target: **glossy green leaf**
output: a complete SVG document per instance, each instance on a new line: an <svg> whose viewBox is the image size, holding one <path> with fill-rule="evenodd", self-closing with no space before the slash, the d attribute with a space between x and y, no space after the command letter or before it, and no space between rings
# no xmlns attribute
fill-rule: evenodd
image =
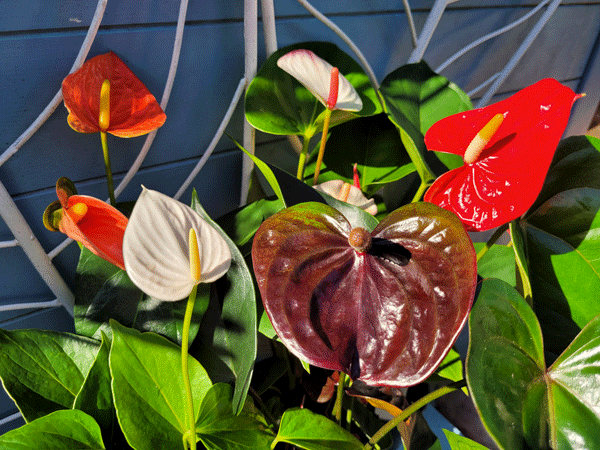
<svg viewBox="0 0 600 450"><path fill-rule="evenodd" d="M489 279L483 281L479 296L472 310L469 324L471 336L478 336L470 342L466 366L467 380L472 397L485 426L498 445L503 449L526 448L580 449L600 448L600 436L597 432L600 427L600 316L593 319L547 371L545 366L541 331L534 313L513 288L499 280Z"/></svg>
<svg viewBox="0 0 600 450"><path fill-rule="evenodd" d="M268 427L262 416L248 401L239 414L234 414L232 410L232 390L230 385L223 383L217 383L208 391L202 402L197 423L196 432L199 439L208 450L268 450L274 438L274 434Z"/></svg>
<svg viewBox="0 0 600 450"><path fill-rule="evenodd" d="M371 117L360 118L341 125L331 130L327 143L319 179L319 183L334 179L341 179L352 184L353 180L353 166L357 162L357 169L360 176L360 184L363 191L368 197L372 195L385 184L402 178L416 170L405 149L395 126L385 114L379 114ZM313 151L305 172L305 179L312 179L314 173L318 151Z"/></svg>
<svg viewBox="0 0 600 450"><path fill-rule="evenodd" d="M437 377L453 381L458 381L463 379L463 366L460 354L452 348L450 350L432 376L427 380L429 381L437 380ZM468 395L466 388L462 390Z"/></svg>
<svg viewBox="0 0 600 450"><path fill-rule="evenodd" d="M358 116L369 116L382 111L375 91L371 85L368 77L357 63L335 45L327 42L304 42L279 49L266 61L248 87L245 100L245 112L247 120L256 128L267 133L284 135L293 134L310 137L322 130L324 106L303 86L295 79L277 66L279 57L295 49L305 49L310 50L334 66L338 68L340 73L346 77L358 92L363 104L362 110L356 113L334 110L331 119L330 127Z"/></svg>
<svg viewBox="0 0 600 450"><path fill-rule="evenodd" d="M515 257L513 249L508 246L494 244L488 251L478 262L478 275L484 278L497 278L502 280L513 286L516 286L516 281L515 272L516 268L515 263ZM474 247L476 252L479 252L485 244L481 242L475 242Z"/></svg>
<svg viewBox="0 0 600 450"><path fill-rule="evenodd" d="M257 229L264 220L284 208L283 203L278 199L261 199L223 216L216 220L217 222L235 244L240 247L251 241Z"/></svg>
<svg viewBox="0 0 600 450"><path fill-rule="evenodd" d="M114 401L120 426L131 447L139 450L150 449L173 449L181 447L183 434L187 431L185 412L186 405L184 384L181 369L181 349L165 338L153 333L143 333L120 325L112 320L113 340L110 355L110 369L113 380ZM197 418L201 402L212 384L205 369L193 358L189 355L188 364L195 411Z"/></svg>
<svg viewBox="0 0 600 450"><path fill-rule="evenodd" d="M231 265L226 275L213 284L209 306L200 331L200 360L214 381L232 381L231 378L235 379L235 388L233 402L234 412L239 412L243 407L251 379L253 366L256 355L257 325L256 294L252 275L240 251L235 244L227 235L203 210L194 191L192 195L192 208L197 212L217 230L228 244L232 257Z"/></svg>
<svg viewBox="0 0 600 450"><path fill-rule="evenodd" d="M600 171L600 139L590 136L572 136L561 141L556 150L542 189L535 202L525 216L527 216L541 206L545 202L558 193L572 189L588 187L600 190L600 179L597 175Z"/></svg>
<svg viewBox="0 0 600 450"><path fill-rule="evenodd" d="M72 334L38 330L20 330L10 331L0 329L0 377L6 391L16 403L26 421L29 422L57 410L71 408L77 394L80 390L99 350L99 342Z"/></svg>
<svg viewBox="0 0 600 450"><path fill-rule="evenodd" d="M530 277L535 300L547 307L572 320L581 328L600 312L600 234L600 189L590 188L577 188L558 193L544 203L522 223L527 237L527 247L530 264Z"/></svg>
<svg viewBox="0 0 600 450"><path fill-rule="evenodd" d="M534 206L520 223L526 235L530 277L535 301L534 306L537 314L556 319L551 326L574 329L574 325L580 329L600 312L600 226L600 179L596 176L600 166L600 147L598 139L577 136L563 140L559 145L542 190Z"/></svg>
<svg viewBox="0 0 600 450"><path fill-rule="evenodd" d="M94 450L101 450L105 449L101 434L100 428L93 418L81 411L75 410L61 410L50 413L46 416L37 419L19 428L10 431L0 436L0 447L4 450L55 450L59 449Z"/></svg>
<svg viewBox="0 0 600 450"><path fill-rule="evenodd" d="M454 433L448 430L443 429L444 434L448 441L451 450L486 450L486 447L468 438Z"/></svg>
<svg viewBox="0 0 600 450"><path fill-rule="evenodd" d="M315 413L307 409L293 408L287 410L282 417L278 434L272 446L273 449L276 443L285 442L306 450L358 450L362 449L362 445L357 438L334 422L323 416Z"/></svg>
<svg viewBox="0 0 600 450"><path fill-rule="evenodd" d="M431 125L441 119L456 113L472 109L472 105L468 96L453 83L432 71L426 63L422 61L418 63L403 66L390 73L383 81L380 88L390 118L400 130L401 138L404 145L410 153L415 156L420 155L421 162L415 161L417 171L422 176L427 169L423 167L426 150L424 142L424 135ZM456 161L445 160L449 167L456 165Z"/></svg>
<svg viewBox="0 0 600 450"><path fill-rule="evenodd" d="M525 442L536 441L535 436L528 436L523 428L526 401L531 385L542 382L545 371L545 366L541 331L534 313L525 302L510 285L495 279L488 279L483 281L479 295L473 307L469 320L470 335L477 338L471 339L466 364L467 381L472 398L489 433L503 449L516 449L525 448Z"/></svg>
<svg viewBox="0 0 600 450"><path fill-rule="evenodd" d="M98 257L85 248L82 248L77 270L77 276L75 292L75 326L78 334L99 339L102 331L110 336L111 330L109 322L112 318L127 326L143 331L151 331L162 335L180 344L186 302L168 302L159 300L144 294L132 283L125 271ZM203 310L202 304L198 301L195 306L190 332L191 340L197 334ZM198 297L209 291L211 286L201 283L198 287Z"/></svg>
<svg viewBox="0 0 600 450"><path fill-rule="evenodd" d="M102 429L105 440L109 442L111 438L115 437L121 433L116 419L115 411L112 399L111 382L109 367L109 362L110 342L104 333L102 333L102 341L94 362L91 367L82 386L75 399L73 405L73 409L77 409L86 413L95 419Z"/></svg>

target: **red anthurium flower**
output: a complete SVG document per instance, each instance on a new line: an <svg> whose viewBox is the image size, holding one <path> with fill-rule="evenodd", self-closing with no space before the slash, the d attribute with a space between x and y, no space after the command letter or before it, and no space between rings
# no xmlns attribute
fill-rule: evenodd
<svg viewBox="0 0 600 450"><path fill-rule="evenodd" d="M65 105L69 111L68 120L69 125L76 131L84 133L91 133L103 131L121 137L134 137L146 134L163 125L167 117L154 97L144 85L114 52L110 52L93 58L84 63L80 69L66 77L62 84L62 91ZM101 126L100 113L100 95L104 81L109 80L110 97L109 120L105 126Z"/></svg>
<svg viewBox="0 0 600 450"><path fill-rule="evenodd" d="M122 247L124 234L128 221L127 217L115 208L100 200L93 197L75 194L73 183L64 177L57 182L56 190L59 201L52 203L46 210L44 214L44 224L52 231L59 231L79 242L95 254L124 270L124 264Z"/></svg>
<svg viewBox="0 0 600 450"><path fill-rule="evenodd" d="M439 176L426 193L424 199L456 213L469 231L483 231L506 223L522 215L534 202L541 189L558 143L566 127L574 100L582 97L554 79L544 79L516 93L507 99L484 108L464 112L450 116L435 123L425 134L425 143L428 149L461 155L466 164Z"/></svg>

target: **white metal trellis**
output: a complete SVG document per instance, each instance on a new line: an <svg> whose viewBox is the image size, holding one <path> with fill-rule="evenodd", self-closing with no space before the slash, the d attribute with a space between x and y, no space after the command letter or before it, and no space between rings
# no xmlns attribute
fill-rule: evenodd
<svg viewBox="0 0 600 450"><path fill-rule="evenodd" d="M56 297L54 301L0 306L0 312L17 309L32 309L62 305L73 314L73 295L50 261L72 241L67 239L47 254L44 251L4 186L0 182L0 214L14 235L14 239L0 242L0 249L21 246L33 264ZM244 77L240 81L227 111L210 144L177 192L174 198L179 198L195 178L211 155L243 94L244 89L256 73L258 48L258 9L257 0L244 0L244 18L245 68ZM491 98L560 5L561 0L542 0L538 5L518 20L476 40L455 54L437 68L441 71L476 46L519 25L544 7L545 11L513 56L503 69L469 93L473 94L491 84L477 106L485 104ZM417 62L422 58L448 5L459 0L436 0L418 37L408 0L402 0L414 48L408 62ZM311 14L327 26L349 46L367 73L373 86L378 87L378 81L366 58L352 40L332 21L316 9L306 0L296 0ZM161 101L162 109L166 108L175 77L183 35L188 0L181 0L170 69ZM0 165L14 155L52 113L63 99L60 91L35 121L0 157ZM268 56L277 49L274 4L273 0L261 0L265 42ZM85 40L71 70L76 70L84 61L98 30L108 0L99 0ZM143 162L156 135L156 131L148 135L136 159L115 191L118 197L135 175ZM248 158L244 157L241 198L243 203L247 189L252 164ZM243 144L249 151L253 152L255 137L253 128L245 122Z"/></svg>

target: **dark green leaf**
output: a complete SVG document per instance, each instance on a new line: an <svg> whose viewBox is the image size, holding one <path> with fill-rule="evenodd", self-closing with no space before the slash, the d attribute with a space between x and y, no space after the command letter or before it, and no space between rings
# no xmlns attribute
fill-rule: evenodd
<svg viewBox="0 0 600 450"><path fill-rule="evenodd" d="M256 231L262 222L267 218L283 209L283 203L278 199L273 200L265 199L261 199L217 219L217 222L237 246L241 247L252 239Z"/></svg>
<svg viewBox="0 0 600 450"><path fill-rule="evenodd" d="M110 368L113 379L113 387L114 401L120 426L130 445L136 449L163 449L168 450L182 447L182 435L187 431L185 412L186 405L185 390L181 368L181 349L166 338L153 333L143 333L120 325L112 320L113 340L110 355ZM188 357L189 373L196 417L202 400L212 385L207 373L192 356Z"/></svg>
<svg viewBox="0 0 600 450"><path fill-rule="evenodd" d="M325 42L304 42L279 49L266 61L248 87L245 100L245 112L247 120L256 128L267 133L284 135L291 134L303 135L309 138L322 129L324 106L305 88L295 79L277 66L277 59L290 51L298 48L310 50L339 69L340 73L344 75L356 89L363 103L363 109L355 114L344 111L334 110L331 117L331 127L357 116L368 116L381 112L381 106L367 76L359 65L350 57L333 44Z"/></svg>
<svg viewBox="0 0 600 450"><path fill-rule="evenodd" d="M248 402L237 416L232 412L232 405L231 386L224 383L217 383L211 387L202 401L196 431L198 437L208 450L268 450L275 435L270 430L261 414Z"/></svg>
<svg viewBox="0 0 600 450"><path fill-rule="evenodd" d="M545 368L541 330L534 313L527 304L510 285L495 279L488 279L483 281L480 292L470 315L469 328L471 338L466 364L466 373L470 393L484 424L492 437L503 449L518 449L525 448L525 442L531 443L537 440L533 430L523 430L523 423L528 394L531 386L543 379Z"/></svg>
<svg viewBox="0 0 600 450"><path fill-rule="evenodd" d="M228 244L232 257L231 265L226 275L213 284L209 307L202 324L200 343L201 347L200 360L214 381L231 381L232 376L235 380L235 388L233 402L234 412L238 413L243 407L250 383L254 361L256 356L257 322L256 299L253 277L241 253L235 244L227 235L203 210L194 191L192 195L192 208L219 232Z"/></svg>
<svg viewBox="0 0 600 450"><path fill-rule="evenodd" d="M103 436L106 441L110 443L112 437L118 435L118 426L116 419L115 411L112 399L111 384L111 380L109 368L109 360L110 342L104 333L102 333L102 342L93 364L83 384L74 401L73 408L83 411L95 419L100 426L103 432Z"/></svg>
<svg viewBox="0 0 600 450"><path fill-rule="evenodd" d="M87 248L82 248L77 270L75 294L75 327L79 334L100 339L101 332L112 333L108 322L112 319L141 331L151 331L162 335L177 343L181 343L181 333L186 302L178 302L162 301L144 294L131 282L126 272L90 252ZM199 301L196 302L190 330L191 340L197 334L204 305ZM198 298L207 293L211 286L201 284L198 288Z"/></svg>
<svg viewBox="0 0 600 450"><path fill-rule="evenodd" d="M367 196L371 196L385 184L400 179L413 172L415 168L403 145L397 130L394 125L384 113L372 117L360 118L341 125L331 130L327 143L319 179L319 183L334 179L339 179L353 183L353 166L357 162L357 169L360 176L360 186ZM305 172L306 179L312 179L315 170L317 151L313 151Z"/></svg>
<svg viewBox="0 0 600 450"><path fill-rule="evenodd" d="M536 308L538 303L571 320L581 328L600 312L600 234L600 189L582 187L565 191L555 195L545 202L522 222L527 238L527 247L530 266L530 277Z"/></svg>
<svg viewBox="0 0 600 450"><path fill-rule="evenodd" d="M0 329L0 376L5 389L17 405L26 421L31 421L57 410L71 408L77 394L80 390L98 352L100 346L99 342L72 334L38 330L23 330L9 331Z"/></svg>
<svg viewBox="0 0 600 450"><path fill-rule="evenodd" d="M515 262L515 257L513 249L505 245L493 245L488 251L478 262L478 274L483 278L496 278L501 279L514 287L516 283L515 271L516 269ZM479 242L474 243L475 251L478 252L486 244Z"/></svg>
<svg viewBox="0 0 600 450"><path fill-rule="evenodd" d="M600 436L597 432L600 426L600 316L596 317L586 326L548 371L545 367L541 332L536 318L532 311L514 289L502 281L490 279L484 281L477 301L471 313L470 324L471 336L477 336L470 344L466 367L467 379L472 397L484 424L494 439L503 449L528 448L581 449L600 448Z"/></svg>
<svg viewBox="0 0 600 450"><path fill-rule="evenodd" d="M307 409L293 408L287 410L282 417L278 434L273 444L280 442L286 442L306 450L358 450L362 449L362 444L354 436L334 422L323 416L315 413Z"/></svg>
<svg viewBox="0 0 600 450"><path fill-rule="evenodd" d="M403 66L390 73L383 81L380 89L386 103L388 115L400 130L402 141L407 150L417 152L424 158L426 150L424 142L424 135L431 125L441 119L456 113L472 109L472 105L468 96L453 83L441 76L434 73L424 61ZM457 164L456 158L450 157L444 157L443 162L451 168ZM420 174L423 168L417 166L417 170Z"/></svg>
<svg viewBox="0 0 600 450"><path fill-rule="evenodd" d="M486 450L486 447L466 437L458 435L448 430L442 429L447 439L450 446L451 450Z"/></svg>
<svg viewBox="0 0 600 450"><path fill-rule="evenodd" d="M81 411L75 410L59 410L37 419L17 429L8 432L0 436L0 447L4 450L56 450L60 449L85 450L104 450L105 448L100 431L100 428L93 418Z"/></svg>

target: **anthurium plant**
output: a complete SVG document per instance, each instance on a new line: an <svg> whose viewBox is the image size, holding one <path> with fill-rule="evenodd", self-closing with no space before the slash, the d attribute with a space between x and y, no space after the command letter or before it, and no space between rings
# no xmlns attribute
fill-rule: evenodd
<svg viewBox="0 0 600 450"><path fill-rule="evenodd" d="M77 194L74 184L62 177L57 184L57 199L42 217L47 229L64 233L82 244L76 279L75 334L35 330L0 331L0 377L27 424L0 437L1 449L308 449L397 449L457 449L493 447L503 449L600 449L600 154L600 139L576 136L561 140L574 102L586 100L556 80L544 79L487 108L473 109L467 94L421 62L393 70L376 90L355 60L330 43L306 42L274 52L247 87L245 117L257 129L273 135L298 135L301 145L291 167L288 152L249 155L256 162L258 199L217 219L207 216L195 193L189 205L144 187L133 207ZM147 133L163 124L165 117L150 93L114 53L95 57L63 83L69 126L81 132L113 133L125 137ZM421 411L452 393L466 399L490 436L432 432Z"/></svg>

